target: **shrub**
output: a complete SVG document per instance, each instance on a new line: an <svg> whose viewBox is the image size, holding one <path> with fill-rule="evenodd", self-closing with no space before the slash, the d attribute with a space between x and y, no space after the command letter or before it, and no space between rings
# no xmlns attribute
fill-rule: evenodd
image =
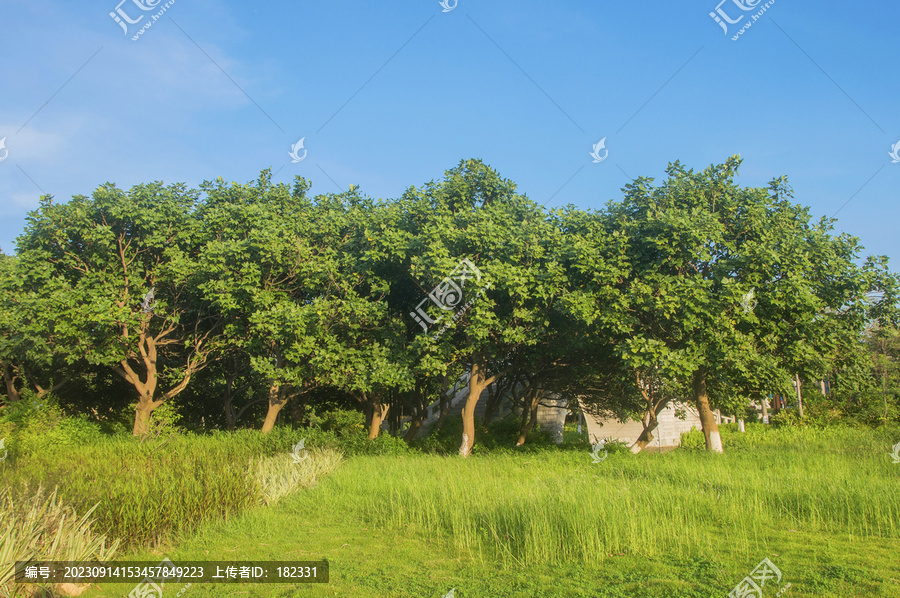
<svg viewBox="0 0 900 598"><path fill-rule="evenodd" d="M6 408L0 418L0 438L6 439L6 449L13 460L22 455L52 451L58 448L68 448L92 442L103 436L100 426L83 415L67 417L54 398L49 396L41 400L35 399L25 399Z"/></svg>
<svg viewBox="0 0 900 598"><path fill-rule="evenodd" d="M702 431L695 428L693 428L689 431L681 434L681 439L680 448L691 450L706 450L706 445L705 436Z"/></svg>
<svg viewBox="0 0 900 598"><path fill-rule="evenodd" d="M792 410L782 410L770 417L770 423L776 427L795 427L800 425L800 419L798 413Z"/></svg>
<svg viewBox="0 0 900 598"><path fill-rule="evenodd" d="M319 415L311 411L309 418L311 425L319 429L332 432L341 437L353 436L361 432L365 432L365 418L364 414L354 410L335 409Z"/></svg>

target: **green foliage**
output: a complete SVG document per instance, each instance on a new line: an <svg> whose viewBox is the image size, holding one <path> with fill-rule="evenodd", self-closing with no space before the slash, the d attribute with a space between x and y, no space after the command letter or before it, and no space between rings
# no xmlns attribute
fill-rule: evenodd
<svg viewBox="0 0 900 598"><path fill-rule="evenodd" d="M390 455L394 456L406 454L411 451L409 447L401 438L392 436L388 434L382 434L374 439L369 439L365 433L356 433L356 434L340 438L338 446L349 456L368 455Z"/></svg>
<svg viewBox="0 0 900 598"><path fill-rule="evenodd" d="M770 424L776 427L795 427L800 425L801 421L798 413L794 410L783 409L770 417Z"/></svg>
<svg viewBox="0 0 900 598"><path fill-rule="evenodd" d="M309 419L311 425L315 426L324 431L333 432L339 437L351 437L365 431L365 415L358 411L354 410L332 409L320 415L314 412L310 414Z"/></svg>
<svg viewBox="0 0 900 598"><path fill-rule="evenodd" d="M149 436L156 437L168 435L181 432L182 430L178 423L182 418L176 405L169 400L152 411L150 418L150 425Z"/></svg>
<svg viewBox="0 0 900 598"><path fill-rule="evenodd" d="M628 442L618 439L605 439L603 447L603 450L607 451L611 454L619 453L620 454L630 453L630 445Z"/></svg>
<svg viewBox="0 0 900 598"><path fill-rule="evenodd" d="M121 190L109 183L60 205L46 195L30 216L16 257L0 256L0 365L17 393L42 395L64 379L76 387L67 404L112 423L126 402L122 389L97 373L103 368L139 391L143 408L165 401L150 417L151 434L161 441L177 431L180 415L194 427L214 419L219 395L227 387L256 417L268 393L293 405L303 400L322 443L342 442L350 452L401 451L390 439L383 445L358 439L359 413L315 414L329 404L390 405L392 414L420 413L440 390L444 376L453 381L476 365L483 375L525 376L555 391L571 393L608 412L641 415L653 402L691 396L692 382L705 382L713 408L743 416L748 398L786 391L797 373L805 384L828 377L837 389L830 407L810 404L809 425L830 426L839 416L875 426L900 421L898 282L882 257L861 260L858 240L834 233L833 220L813 221L809 209L796 203L784 177L759 188L736 184L741 159L737 156L699 171L672 162L662 182L641 176L624 187L624 196L599 210L543 209L482 160L462 160L441 179L407 189L399 199L373 200L354 187L343 193L309 196L310 183L300 177L291 185L273 183L269 170L248 184L206 181L197 189L155 182ZM423 290L442 283L465 257L479 269L462 291L466 298L479 297L442 337L425 334L409 314L425 297ZM54 435L34 433L17 446L43 450L44 444L67 445L96 432L82 423L65 422ZM472 430L483 452L511 446L518 435L517 420ZM449 421L441 435L418 444L430 450L455 453L461 432ZM549 441L532 432L522 451ZM150 288L156 295L151 307L141 303ZM430 302L429 316L449 315Z"/></svg>
<svg viewBox="0 0 900 598"><path fill-rule="evenodd" d="M29 398L7 407L0 416L0 437L4 437L12 459L38 452L66 450L72 447L87 444L101 437L101 428L96 422L92 422L83 413L73 417L67 416L54 397L47 396L41 399Z"/></svg>
<svg viewBox="0 0 900 598"><path fill-rule="evenodd" d="M706 446L705 437L702 431L701 431L696 428L692 428L690 431L682 433L679 448L689 450L705 450Z"/></svg>

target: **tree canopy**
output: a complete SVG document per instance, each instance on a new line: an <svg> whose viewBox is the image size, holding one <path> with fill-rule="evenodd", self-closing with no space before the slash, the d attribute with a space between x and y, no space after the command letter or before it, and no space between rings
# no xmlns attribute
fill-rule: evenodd
<svg viewBox="0 0 900 598"><path fill-rule="evenodd" d="M266 403L261 430L271 430L284 406L293 402L302 410L329 395L356 402L366 414L370 438L376 436L387 415L410 419L410 440L432 402L445 406L448 387L462 378L468 382L460 454L468 456L476 441L475 403L496 382L518 391L523 412L521 443L534 423L538 389L576 396L589 408L644 420L644 432L633 451L649 444L660 410L672 403L691 404L699 411L709 450L721 451L713 410L739 414L749 401L788 391L793 380L855 380L848 372L871 366L865 346L893 347L898 317L898 282L884 257L862 258L858 239L833 233L834 220L813 221L808 208L796 203L784 176L759 189L735 183L741 160L736 157L696 172L675 161L660 184L641 176L623 188L624 196L597 210L541 207L480 160L463 160L440 180L407 189L399 198L378 200L361 195L356 186L341 194L309 195L310 183L298 176L293 185L273 184L269 170L249 185L208 180L195 191L183 185L143 184L124 192L109 183L60 205L45 195L17 243L17 254L0 258L0 356L7 402L18 402L24 393L46 394L89 368L106 368L131 386L135 395L116 399L135 409L133 434L145 434L154 409L177 401L198 379L205 393L226 393L205 403L220 407L202 415L235 426L234 389L240 379L253 403Z"/></svg>

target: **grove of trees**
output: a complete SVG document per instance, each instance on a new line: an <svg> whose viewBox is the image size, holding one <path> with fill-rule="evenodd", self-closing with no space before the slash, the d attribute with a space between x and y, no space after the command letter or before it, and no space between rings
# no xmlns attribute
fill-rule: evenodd
<svg viewBox="0 0 900 598"><path fill-rule="evenodd" d="M286 407L293 421L302 422L308 409L354 404L364 411L370 439L376 437L386 417L412 417L404 438L411 440L434 402L446 416L449 389L466 374L468 385L459 454L468 456L476 440L475 403L487 387L493 399L522 387L522 442L534 426L540 389L574 395L599 412L633 415L645 423L636 451L650 443L660 410L677 401L697 408L709 451L723 451L713 412L738 413L772 393L791 394L792 381L829 380L836 394L859 408L883 398L884 418L897 417L898 281L884 257L863 258L857 238L833 234L833 220L812 220L808 208L795 203L785 177L762 189L736 185L740 158L734 157L697 173L674 162L661 185L641 176L623 189L623 197L598 210L544 209L479 160L465 160L438 181L410 188L398 199L372 200L357 191L311 196L309 182L297 176L293 186L273 184L268 170L250 185L210 181L196 189L153 182L124 191L109 183L60 205L47 195L30 215L14 256L0 254L0 361L6 405L52 393L100 419L134 408L133 435L147 434L153 410L171 403L192 418L230 429L249 423L268 433ZM438 291L466 304L456 315L427 298ZM465 259L478 270L456 288L447 278ZM420 304L428 318L412 317Z"/></svg>

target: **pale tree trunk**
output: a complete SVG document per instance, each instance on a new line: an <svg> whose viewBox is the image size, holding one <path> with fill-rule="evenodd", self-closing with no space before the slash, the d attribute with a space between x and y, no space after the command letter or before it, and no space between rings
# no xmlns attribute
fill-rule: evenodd
<svg viewBox="0 0 900 598"><path fill-rule="evenodd" d="M762 409L762 424L768 424L769 422L768 405L768 401L767 397L762 397L761 401Z"/></svg>
<svg viewBox="0 0 900 598"><path fill-rule="evenodd" d="M694 373L693 387L694 395L708 451L719 453L723 453L723 448L719 432L714 413L710 408L707 391L706 378L705 370L701 369Z"/></svg>
<svg viewBox="0 0 900 598"><path fill-rule="evenodd" d="M136 379L131 382L138 392L139 397L136 406L135 420L133 430L133 436L143 436L150 432L150 418L152 411L164 403L164 400L154 400L154 396L157 380L155 369L151 372L148 371L148 380L146 383ZM122 362L127 366L127 362Z"/></svg>
<svg viewBox="0 0 900 598"><path fill-rule="evenodd" d="M263 434L270 433L273 429L277 418L287 401L286 390L286 385L272 383L269 390L268 397L268 409L261 431Z"/></svg>
<svg viewBox="0 0 900 598"><path fill-rule="evenodd" d="M367 438L372 439L377 438L380 432L381 425L388 414L389 409L389 405L382 402L380 395L370 395L364 391L355 397L362 404L366 417L366 422Z"/></svg>
<svg viewBox="0 0 900 598"><path fill-rule="evenodd" d="M385 420L389 411L389 404L386 404L378 402L380 403L373 404L371 410L372 415L370 421L368 431L368 438L373 439L377 438L380 432L382 422Z"/></svg>
<svg viewBox="0 0 900 598"><path fill-rule="evenodd" d="M465 405L462 411L463 427L462 440L459 451L460 456L465 457L469 456L474 445L475 431L475 409L482 392L492 383L512 368L507 368L495 375L487 377L486 367L477 359L472 362L470 374L468 394Z"/></svg>
<svg viewBox="0 0 900 598"><path fill-rule="evenodd" d="M460 456L465 457L469 456L474 445L475 429L475 408L482 393L488 384L485 380L481 365L474 361L471 367L468 394L465 405L462 410L463 430L462 440L459 451Z"/></svg>
<svg viewBox="0 0 900 598"><path fill-rule="evenodd" d="M165 402L166 397L160 400L154 400L158 380L156 347L153 338L141 338L139 347L145 368L145 376L143 380L134 370L126 359L121 360L119 365L112 368L123 378L134 386L138 394L133 432L133 436L144 436L150 431L150 416L153 411Z"/></svg>

